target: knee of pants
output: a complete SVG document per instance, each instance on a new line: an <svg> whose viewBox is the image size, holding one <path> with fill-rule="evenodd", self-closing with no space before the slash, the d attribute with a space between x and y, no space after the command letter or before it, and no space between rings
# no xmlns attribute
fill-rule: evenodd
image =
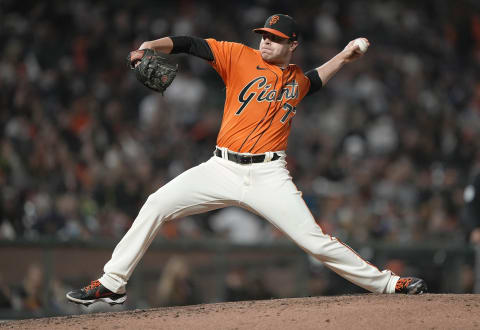
<svg viewBox="0 0 480 330"><path fill-rule="evenodd" d="M330 236L322 233L323 234L317 234L313 235L309 234L304 235L300 240L296 240L300 247L310 254L320 258L328 256L329 251L334 239Z"/></svg>
<svg viewBox="0 0 480 330"><path fill-rule="evenodd" d="M171 220L167 218L174 213L175 203L171 195L169 195L160 191L157 191L149 196L146 201L141 210L150 213L156 217L166 221Z"/></svg>

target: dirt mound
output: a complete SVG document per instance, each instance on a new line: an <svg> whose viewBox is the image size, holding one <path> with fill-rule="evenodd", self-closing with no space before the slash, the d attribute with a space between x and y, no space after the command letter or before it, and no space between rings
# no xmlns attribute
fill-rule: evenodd
<svg viewBox="0 0 480 330"><path fill-rule="evenodd" d="M102 313L74 316L34 319L0 323L1 329L109 329L273 329L423 329L473 329L480 328L480 295L463 295L429 294L417 296L362 294L364 295L283 299L273 300L210 304L180 307L162 308L111 313Z"/></svg>

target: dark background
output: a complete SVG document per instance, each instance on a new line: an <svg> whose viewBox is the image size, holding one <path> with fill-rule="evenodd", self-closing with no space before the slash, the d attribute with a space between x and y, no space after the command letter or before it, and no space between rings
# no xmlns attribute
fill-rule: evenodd
<svg viewBox="0 0 480 330"><path fill-rule="evenodd" d="M124 235L148 195L185 170L211 157L222 115L224 87L216 72L203 60L183 55L169 55L170 62L180 64L180 73L163 97L140 85L126 67L126 55L144 41L170 35L191 35L245 43L256 48L260 37L251 31L273 13L291 14L301 26L303 34L293 60L305 71L317 67L339 52L352 38L367 37L372 45L364 58L343 68L321 91L305 99L297 110L287 152L290 173L319 224L327 232L347 242L357 242L359 248L373 244L400 246L466 244L473 225L463 226L464 190L480 168L479 138L480 116L480 13L477 1L249 1L233 2L211 1L0 1L0 237L1 249L30 243L40 251L46 248L38 242L50 241L48 247L76 242L88 246L100 243L113 244ZM228 209L165 224L157 240L163 242L192 241L224 241L242 245L283 242L284 237L264 221L240 210ZM5 307L25 311L27 292L41 289L25 289L27 279L27 270L19 272L17 281L3 281ZM470 261L461 272L466 284L459 290L471 293L473 272ZM61 279L73 286L86 279L87 275ZM32 310L46 308L44 300L38 298ZM50 269L41 262L37 274ZM159 262L158 273L166 268ZM437 291L448 290L439 284Z"/></svg>

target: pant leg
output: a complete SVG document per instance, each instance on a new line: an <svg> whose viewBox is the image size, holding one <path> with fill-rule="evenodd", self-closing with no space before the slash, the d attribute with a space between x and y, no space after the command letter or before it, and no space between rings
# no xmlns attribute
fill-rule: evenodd
<svg viewBox="0 0 480 330"><path fill-rule="evenodd" d="M229 168L224 166L214 157L207 162L186 171L150 195L130 228L115 248L111 258L104 267L104 275L100 278L100 282L111 291L118 293L124 293L126 285L134 269L143 256L158 232L162 224L167 221L232 205L238 205L237 199L239 194L237 175Z"/></svg>
<svg viewBox="0 0 480 330"><path fill-rule="evenodd" d="M293 183L283 160L279 160L275 165L265 164L252 172L252 186L244 201L247 207L254 210L282 231L308 253L325 264L329 268L347 280L369 291L379 293L393 293L398 276L387 270L381 271L376 267L364 260L355 252L336 238L324 233L316 222L302 198L301 194Z"/></svg>

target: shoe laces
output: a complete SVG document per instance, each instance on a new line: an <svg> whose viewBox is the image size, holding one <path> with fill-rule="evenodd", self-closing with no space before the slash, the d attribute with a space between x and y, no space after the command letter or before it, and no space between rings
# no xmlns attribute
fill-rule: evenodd
<svg viewBox="0 0 480 330"><path fill-rule="evenodd" d="M93 289L96 288L102 284L98 281L100 280L93 280L89 285L84 288L85 291L88 291Z"/></svg>
<svg viewBox="0 0 480 330"><path fill-rule="evenodd" d="M396 290L400 290L408 286L412 280L411 278L401 278L397 281L396 286Z"/></svg>

